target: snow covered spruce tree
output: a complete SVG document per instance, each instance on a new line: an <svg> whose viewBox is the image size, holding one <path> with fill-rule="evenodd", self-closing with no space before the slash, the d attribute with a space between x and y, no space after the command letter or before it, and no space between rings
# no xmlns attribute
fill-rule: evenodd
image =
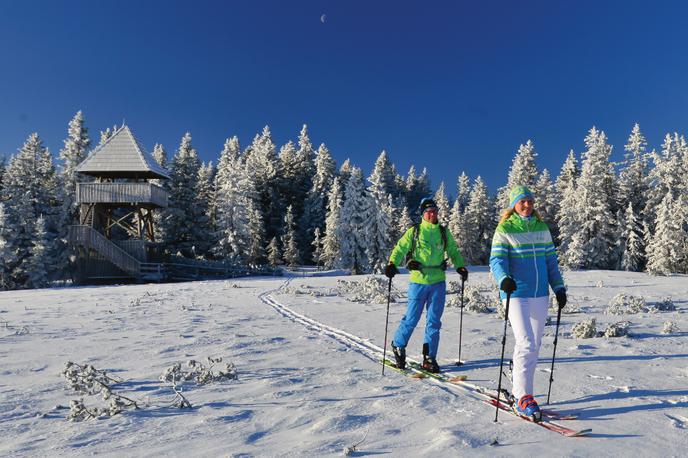
<svg viewBox="0 0 688 458"><path fill-rule="evenodd" d="M626 211L622 216L622 220L620 221L621 229L619 241L620 263L620 269L627 271L640 271L644 258L644 244L642 227L639 219L636 215L633 206L633 202L629 200L627 206Z"/></svg>
<svg viewBox="0 0 688 458"><path fill-rule="evenodd" d="M419 206L421 199L430 195L431 191L429 178L426 169L423 169L420 176L416 176L415 166L412 165L410 168L406 178L406 202L413 220L420 220Z"/></svg>
<svg viewBox="0 0 688 458"><path fill-rule="evenodd" d="M369 268L369 260L367 256L368 246L368 233L367 229L371 212L369 199L367 194L361 169L354 166L344 192L344 200L341 210L339 231L340 237L340 258L338 268L350 270L354 275L363 273Z"/></svg>
<svg viewBox="0 0 688 458"><path fill-rule="evenodd" d="M273 237L268 245L267 250L267 258L269 265L275 267L281 264L281 257L279 243L277 237Z"/></svg>
<svg viewBox="0 0 688 458"><path fill-rule="evenodd" d="M555 186L557 198L559 203L556 215L557 228L559 232L557 236L557 245L559 261L563 265L570 265L568 261L569 257L569 252L568 247L574 235L577 231L577 222L575 213L577 200L576 191L576 182L580 174L577 161L572 149L566 159L556 180Z"/></svg>
<svg viewBox="0 0 688 458"><path fill-rule="evenodd" d="M474 185L470 193L469 202L465 212L463 225L466 233L459 231L460 236L466 237L461 248L466 251L462 253L469 264L484 264L488 262L490 252L492 236L497 223L494 219L494 207L488 193L487 187L479 175L475 180Z"/></svg>
<svg viewBox="0 0 688 458"><path fill-rule="evenodd" d="M196 246L199 242L203 242L202 237L207 235L205 229L196 221L205 221L204 206L199 200L197 194L197 183L201 165L196 151L191 144L192 139L191 134L187 132L181 140L180 145L173 158L170 169L169 205L165 213L165 240L168 250L174 254L179 252L186 257L196 257Z"/></svg>
<svg viewBox="0 0 688 458"><path fill-rule="evenodd" d="M257 197L252 181L240 157L240 147L238 138L235 136L226 140L218 164L218 168L215 178L215 199L216 211L217 243L213 249L215 256L238 262L248 261L252 239L250 227L250 210L252 201ZM261 247L264 242L260 240Z"/></svg>
<svg viewBox="0 0 688 458"><path fill-rule="evenodd" d="M336 172L336 164L324 143L318 148L315 160L315 174L312 180L312 185L307 195L304 207L304 211L300 221L299 228L302 232L301 239L307 242L312 239L315 229L318 228L321 234L324 232L327 207L327 196L331 188ZM307 259L311 259L313 246L311 241L311 249L302 252Z"/></svg>
<svg viewBox="0 0 688 458"><path fill-rule="evenodd" d="M438 208L438 220L444 224L446 224L449 219L450 213L450 205L449 200L446 193L445 186L444 182L442 181L438 189L435 193L434 198Z"/></svg>
<svg viewBox="0 0 688 458"><path fill-rule="evenodd" d="M391 192L394 188L394 175L385 151L383 151L378 158L371 174L368 178L370 185L368 189L368 201L370 212L364 217L368 220L364 227L367 232L367 254L372 272L381 273L387 264L387 260L394 244L393 237L396 232L393 222L394 210Z"/></svg>
<svg viewBox="0 0 688 458"><path fill-rule="evenodd" d="M656 210L656 217L655 228L647 243L647 270L650 275L667 275L678 271L678 257L681 251L680 241L682 237L679 233L683 229L674 216L676 208L670 189L666 194Z"/></svg>
<svg viewBox="0 0 688 458"><path fill-rule="evenodd" d="M259 208L264 219L266 237L270 239L280 235L283 216L283 203L279 194L280 161L276 153L276 147L272 139L269 126L265 126L261 134L257 134L250 146L244 154L245 167L251 174L254 179L254 183L258 198Z"/></svg>
<svg viewBox="0 0 688 458"><path fill-rule="evenodd" d="M56 223L59 219L61 204L59 200L58 181L50 151L44 146L38 134L32 133L16 155L12 157L5 171L3 192L8 226L15 229L14 238L9 241L9 249L14 255L8 267L10 274L9 282L17 288L30 287L29 268L37 222L41 215L45 220L45 244L50 258L57 233ZM47 262L49 276L57 269L51 257Z"/></svg>
<svg viewBox="0 0 688 458"><path fill-rule="evenodd" d="M533 190L535 189L538 173L535 161L537 154L532 140L527 140L526 144L521 144L512 162L508 175L507 185L498 190L496 204L497 218L501 218L501 211L509 204L508 197L510 190L515 186L520 185L525 186Z"/></svg>
<svg viewBox="0 0 688 458"><path fill-rule="evenodd" d="M458 209L461 213L465 212L466 206L467 208L471 188L470 184L470 180L468 176L462 171L457 180L457 195L456 199L455 204L458 203Z"/></svg>
<svg viewBox="0 0 688 458"><path fill-rule="evenodd" d="M34 227L33 240L27 264L26 271L28 278L26 286L30 288L43 288L48 286L48 269L49 267L48 238L45 227L45 218L39 216Z"/></svg>
<svg viewBox="0 0 688 458"><path fill-rule="evenodd" d="M405 204L405 201L402 201L403 205L400 205L399 216L396 221L394 236L392 238L392 243L395 244L403 235L414 223L410 216L408 208Z"/></svg>
<svg viewBox="0 0 688 458"><path fill-rule="evenodd" d="M558 233L558 228L556 222L556 215L558 210L556 190L554 184L551 179L551 175L547 169L543 169L542 173L538 177L533 190L537 200L536 206L540 214L549 227L554 238Z"/></svg>
<svg viewBox="0 0 688 458"><path fill-rule="evenodd" d="M15 239L16 236L14 228L10 226L5 209L5 204L0 201L0 290L7 290L14 289L14 283L11 281L10 268L14 261L14 256L11 247L10 241Z"/></svg>
<svg viewBox="0 0 688 458"><path fill-rule="evenodd" d="M336 177L333 181L332 186L328 195L328 210L325 225L325 234L323 240L323 251L320 260L325 269L333 269L339 265L341 250L341 215L343 200L343 193L340 183L340 178Z"/></svg>
<svg viewBox="0 0 688 458"><path fill-rule="evenodd" d="M55 264L64 271L69 264L69 257L71 253L68 240L69 225L78 224L78 206L76 202L76 188L79 178L74 170L87 156L90 143L87 129L84 125L83 113L79 110L69 123L68 128L68 135L64 142L64 147L59 154L62 165L59 175L60 187L60 199L62 203L57 227L59 231L55 246Z"/></svg>
<svg viewBox="0 0 688 458"><path fill-rule="evenodd" d="M164 211L156 211L153 213L154 229L154 236L156 241L161 241L165 240L164 227ZM156 143L153 148L152 155L156 162L166 170L168 167L168 158L167 153L163 145ZM156 179L151 181L153 184L161 187L167 191L169 191L169 185L168 180Z"/></svg>
<svg viewBox="0 0 688 458"><path fill-rule="evenodd" d="M202 163L198 173L198 177L196 185L196 197L199 205L198 212L198 219L196 221L198 232L198 237L195 251L197 256L207 257L211 248L217 244L215 223L216 219L216 211L214 181L216 171L211 161L207 163Z"/></svg>
<svg viewBox="0 0 688 458"><path fill-rule="evenodd" d="M296 229L294 220L293 207L288 205L284 220L284 229L282 237L282 245L284 248L283 257L284 263L290 267L297 267L300 263L300 257L296 237Z"/></svg>
<svg viewBox="0 0 688 458"><path fill-rule="evenodd" d="M346 185L351 175L352 169L352 165L350 159L347 158L342 164L339 169L338 174L342 188Z"/></svg>
<svg viewBox="0 0 688 458"><path fill-rule="evenodd" d="M608 269L616 266L616 241L617 231L615 217L615 177L613 167L609 160L612 147L608 145L606 135L593 127L585 138L586 150L583 154L581 173L575 188L575 195L571 217L577 229L568 245L568 251L565 258L568 265L574 268L593 269Z"/></svg>

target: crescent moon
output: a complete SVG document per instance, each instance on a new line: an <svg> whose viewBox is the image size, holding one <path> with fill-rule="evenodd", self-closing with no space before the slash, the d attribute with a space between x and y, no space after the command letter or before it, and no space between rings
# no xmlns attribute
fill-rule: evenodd
<svg viewBox="0 0 688 458"><path fill-rule="evenodd" d="M321 22L321 23L325 23L326 21L326 15L324 14L322 14L320 18Z"/></svg>

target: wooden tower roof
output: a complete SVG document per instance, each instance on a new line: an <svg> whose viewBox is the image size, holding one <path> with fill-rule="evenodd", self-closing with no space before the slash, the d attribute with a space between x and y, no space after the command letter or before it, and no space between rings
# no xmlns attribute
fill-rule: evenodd
<svg viewBox="0 0 688 458"><path fill-rule="evenodd" d="M76 167L76 172L91 176L111 178L160 179L170 179L168 172L142 147L127 125L122 125L113 135L100 145L81 163Z"/></svg>

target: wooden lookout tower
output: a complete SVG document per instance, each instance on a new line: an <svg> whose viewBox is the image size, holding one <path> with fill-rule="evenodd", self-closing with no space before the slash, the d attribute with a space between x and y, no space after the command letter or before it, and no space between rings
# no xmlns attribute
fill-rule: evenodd
<svg viewBox="0 0 688 458"><path fill-rule="evenodd" d="M162 265L157 257L154 223L154 211L167 207L167 190L148 180L166 180L170 178L167 171L143 148L134 136L128 126L122 125L109 139L99 146L75 169L82 178L88 177L91 181L81 180L76 186L76 200L80 209L80 224L70 227L70 240L76 254L76 269L75 282L80 283L108 280L131 279L141 281L162 279Z"/></svg>

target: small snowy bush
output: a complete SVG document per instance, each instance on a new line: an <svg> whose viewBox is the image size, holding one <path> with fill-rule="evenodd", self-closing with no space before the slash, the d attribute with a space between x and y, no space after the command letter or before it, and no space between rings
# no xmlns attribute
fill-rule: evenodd
<svg viewBox="0 0 688 458"><path fill-rule="evenodd" d="M663 328L661 332L663 334L671 334L675 333L679 331L679 329L675 322L669 321L665 321L663 325Z"/></svg>
<svg viewBox="0 0 688 458"><path fill-rule="evenodd" d="M464 294L464 305L465 311L473 313L490 313L490 302L480 291L477 287L469 286L467 284ZM447 307L461 307L460 295L451 295L447 301Z"/></svg>
<svg viewBox="0 0 688 458"><path fill-rule="evenodd" d="M632 322L626 321L622 321L609 325L604 332L604 337L611 338L626 336L628 335L628 330Z"/></svg>
<svg viewBox="0 0 688 458"><path fill-rule="evenodd" d="M592 319L585 320L574 325L571 332L572 336L576 338L592 338L597 335L596 322L595 318L590 318Z"/></svg>
<svg viewBox="0 0 688 458"><path fill-rule="evenodd" d="M389 279L385 277L367 276L363 281L357 281L337 280L337 293L339 296L346 297L353 302L368 303L386 303L388 294ZM390 297L390 302L396 302L396 295L393 287Z"/></svg>
<svg viewBox="0 0 688 458"><path fill-rule="evenodd" d="M159 377L160 381L175 383L194 380L198 386L218 381L227 380L237 380L238 376L234 363L226 363L224 370L213 371L213 368L216 363L222 362L222 358L217 358L207 357L207 366L195 360L191 360L187 361L186 366L187 370L183 370L181 363L177 363L165 369Z"/></svg>
<svg viewBox="0 0 688 458"><path fill-rule="evenodd" d="M648 311L644 297L634 296L621 293L613 297L608 306L605 312L606 314L615 315L635 314Z"/></svg>
<svg viewBox="0 0 688 458"><path fill-rule="evenodd" d="M662 300L658 302L653 303L648 306L648 312L655 313L667 311L676 311L676 307L671 298L667 297Z"/></svg>
<svg viewBox="0 0 688 458"><path fill-rule="evenodd" d="M99 407L87 408L82 399L70 401L70 411L67 417L68 421L79 421L104 417L110 417L120 413L127 408L139 409L137 402L111 390L113 385L119 383L123 380L110 377L105 371L97 369L91 365L81 365L71 362L67 362L62 373L66 380L69 387L79 393L96 396L100 395L104 401L108 401L107 407Z"/></svg>
<svg viewBox="0 0 688 458"><path fill-rule="evenodd" d="M299 286L287 287L282 290L287 294L298 295L308 295L314 297L318 297L329 296L333 295L333 291L319 291L312 286L304 285L297 285Z"/></svg>

